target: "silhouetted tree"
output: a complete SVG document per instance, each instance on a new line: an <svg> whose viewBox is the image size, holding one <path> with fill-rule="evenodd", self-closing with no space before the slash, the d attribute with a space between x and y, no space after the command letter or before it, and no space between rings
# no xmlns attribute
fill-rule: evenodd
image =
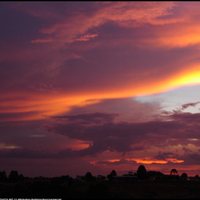
<svg viewBox="0 0 200 200"><path fill-rule="evenodd" d="M178 173L176 169L172 169L170 172L170 175L178 175Z"/></svg>
<svg viewBox="0 0 200 200"><path fill-rule="evenodd" d="M85 175L86 182L87 181L94 181L95 179L96 178L92 176L91 172L87 172Z"/></svg>
<svg viewBox="0 0 200 200"><path fill-rule="evenodd" d="M13 170L12 170L9 175L9 180L12 182L17 182L19 177L18 172Z"/></svg>
<svg viewBox="0 0 200 200"><path fill-rule="evenodd" d="M110 174L113 176L117 176L117 174L115 170L112 170Z"/></svg>
<svg viewBox="0 0 200 200"><path fill-rule="evenodd" d="M110 181L113 181L114 179L117 175L116 171L114 170L112 170L110 174L107 175L107 179Z"/></svg>
<svg viewBox="0 0 200 200"><path fill-rule="evenodd" d="M183 178L187 178L187 176L188 178L187 173L182 173L181 177Z"/></svg>
<svg viewBox="0 0 200 200"><path fill-rule="evenodd" d="M1 181L5 182L7 179L6 172L4 171L2 172L0 172L0 181Z"/></svg>
<svg viewBox="0 0 200 200"><path fill-rule="evenodd" d="M147 178L147 172L145 167L143 166L145 165L140 165L137 170L137 175L139 180L143 180Z"/></svg>

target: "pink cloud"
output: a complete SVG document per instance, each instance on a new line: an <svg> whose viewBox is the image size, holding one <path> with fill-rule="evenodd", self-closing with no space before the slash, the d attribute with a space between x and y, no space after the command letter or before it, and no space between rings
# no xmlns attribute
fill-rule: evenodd
<svg viewBox="0 0 200 200"><path fill-rule="evenodd" d="M89 41L89 40L98 36L98 34L85 34L87 35L83 35L82 37L76 39L75 41Z"/></svg>
<svg viewBox="0 0 200 200"><path fill-rule="evenodd" d="M189 107L190 106L195 106L200 103L200 102L197 102L193 103L189 103L182 105L182 110L183 110Z"/></svg>
<svg viewBox="0 0 200 200"><path fill-rule="evenodd" d="M53 41L53 39L35 39L37 40L32 40L31 43L48 43Z"/></svg>
<svg viewBox="0 0 200 200"><path fill-rule="evenodd" d="M93 5L94 9L88 17L88 11L86 8L74 13L70 10L71 16L62 11L62 5L61 3L57 5L61 12L56 12L52 4L48 6L46 5L38 7L38 3L34 6L29 4L23 3L14 4L14 8L25 11L32 15L43 18L50 19L55 16L56 21L48 27L41 29L41 32L45 34L55 34L56 38L65 42L69 42L74 39L81 34L85 34L88 30L92 28L97 27L109 21L113 21L118 23L120 25L125 26L125 25L134 27L142 23L160 24L167 23L172 23L164 19L162 20L156 18L161 17L172 14L169 10L173 8L175 4L171 2L167 3L145 2L146 3L128 2L114 2L106 4L95 2ZM64 5L65 9L68 4L73 10L73 3L66 3Z"/></svg>

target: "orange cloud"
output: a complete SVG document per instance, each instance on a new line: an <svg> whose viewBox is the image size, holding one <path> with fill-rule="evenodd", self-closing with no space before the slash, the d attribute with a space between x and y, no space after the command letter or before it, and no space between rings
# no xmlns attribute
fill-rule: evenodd
<svg viewBox="0 0 200 200"><path fill-rule="evenodd" d="M82 97L78 95L70 96L65 96L57 94L56 96L52 95L53 94L42 95L35 93L36 94L24 93L25 94L21 93L22 94L15 92L17 93L5 95L0 98L1 103L0 108L0 113L2 114L7 113L11 117L5 117L0 120L1 121L5 121L12 120L16 121L25 120L35 120L44 119L48 117L48 116L52 116L61 114L61 113L69 111L72 106L84 106L90 104L97 103L98 101L99 100L90 101L86 101L88 100L87 96L86 98L82 96Z"/></svg>
<svg viewBox="0 0 200 200"><path fill-rule="evenodd" d="M113 159L109 160L106 161L110 162L119 162L121 160L119 159Z"/></svg>
<svg viewBox="0 0 200 200"><path fill-rule="evenodd" d="M135 83L130 83L127 85L122 85L117 87L114 83L112 87L99 89L84 90L80 91L79 90L70 92L66 91L68 93L66 96L65 91L55 91L54 93L51 91L46 91L41 94L41 91L35 91L31 93L27 92L14 92L9 94L5 94L0 97L1 105L1 109L0 113L10 113L10 117L14 113L24 113L24 115L20 117L20 115L15 119L14 114L11 120L30 120L43 119L47 116L58 115L68 111L74 106L78 106L82 107L87 105L97 103L104 99L121 98L131 97L135 96L153 94L184 85L191 85L200 83L200 73L197 67L190 68L181 73L165 79L156 80L147 80L136 86ZM3 120L9 120L4 118Z"/></svg>
<svg viewBox="0 0 200 200"><path fill-rule="evenodd" d="M98 36L98 34L85 34L87 35L83 35L82 37L76 39L75 41L88 41L92 38L94 38Z"/></svg>
<svg viewBox="0 0 200 200"><path fill-rule="evenodd" d="M172 89L180 86L187 85L195 85L200 84L200 64L196 64L198 65L190 66L186 67L182 69L183 70L174 75L166 81L166 86L169 87L165 89Z"/></svg>
<svg viewBox="0 0 200 200"><path fill-rule="evenodd" d="M165 160L156 160L149 158L137 158L135 159L127 159L128 161L132 161L130 160L137 162L135 163L149 164L156 163L160 164L164 164L169 163Z"/></svg>
<svg viewBox="0 0 200 200"><path fill-rule="evenodd" d="M183 160L179 160L175 158L168 158L165 160L161 160L153 159L149 157L145 157L147 158L134 158L128 159L130 158L124 159L122 160L127 161L131 163L133 161L139 164L139 163L142 164L167 164L169 162L177 163L181 163L185 161ZM119 163L120 161L120 159L110 159L108 160L103 160L105 161L101 163L99 164L113 163ZM90 163L96 165L100 163L98 163L98 161L93 161ZM123 161L122 163L119 164L125 164ZM129 163L125 163L127 164Z"/></svg>
<svg viewBox="0 0 200 200"><path fill-rule="evenodd" d="M170 162L177 163L181 163L185 161L183 160L178 160L174 158L167 158L166 160Z"/></svg>
<svg viewBox="0 0 200 200"><path fill-rule="evenodd" d="M160 48L165 48L184 47L190 45L199 44L200 40L199 31L199 27L198 23L191 22L185 21L187 22L176 24L172 24L169 26L165 26L157 28L151 30L152 37L150 38L147 37L141 38L141 44L144 43L143 45L147 44L151 45L151 47L155 48L159 47Z"/></svg>
<svg viewBox="0 0 200 200"><path fill-rule="evenodd" d="M67 145L66 142L62 145L63 149L67 149L69 148L73 150L74 151L88 148L90 146L90 142L89 141L87 142L79 140L71 139L69 143L68 141Z"/></svg>
<svg viewBox="0 0 200 200"><path fill-rule="evenodd" d="M141 23L160 24L168 23L170 23L163 19L163 20L158 18L161 17L166 16L171 14L170 10L176 5L172 2L164 3L166 2L143 2L145 3L139 2L118 2L116 3L112 3L105 7L99 10L96 14L95 18L98 19L104 18L105 19L115 21L121 25L124 26L128 25L137 26L141 24ZM172 22L172 19L168 21ZM121 23L121 22L125 22L126 23Z"/></svg>
<svg viewBox="0 0 200 200"><path fill-rule="evenodd" d="M127 26L132 27L137 26L144 23L157 24L174 23L181 20L180 19L166 20L162 20L157 18L172 14L169 10L173 8L176 5L172 2L158 2L160 3L154 2L147 2L143 3L139 2L113 2L106 4L99 2L94 3L98 9L89 16L84 12L78 12L77 15L72 15L65 18L65 16L59 18L59 22L52 25L48 27L43 28L40 32L46 34L55 34L55 38L60 41L67 42L77 41L76 37L81 34L85 34L88 30L92 28L97 27L109 21L113 21L117 23L121 26ZM36 16L36 12L34 7L32 11L29 7L22 6L22 9L25 9L29 13ZM53 13L52 9L48 8L52 11ZM45 10L47 14L49 13Z"/></svg>
<svg viewBox="0 0 200 200"><path fill-rule="evenodd" d="M0 150L3 149L15 149L22 148L20 146L12 145L8 145L4 143L0 143Z"/></svg>

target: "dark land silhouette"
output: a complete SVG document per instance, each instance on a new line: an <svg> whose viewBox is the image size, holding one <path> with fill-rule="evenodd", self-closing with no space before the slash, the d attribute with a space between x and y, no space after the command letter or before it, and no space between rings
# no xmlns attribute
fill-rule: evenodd
<svg viewBox="0 0 200 200"><path fill-rule="evenodd" d="M0 198L29 198L27 199L35 198L39 199L50 198L66 200L64 199L200 199L200 179L198 175L189 178L185 172L179 175L177 169L172 169L168 176L158 171L147 171L144 165L140 165L135 173L131 171L119 177L114 169L105 176L101 175L93 176L91 172L86 172L85 176L78 176L74 179L68 175L50 178L40 176L33 178L25 177L13 169L7 177L5 171L0 171Z"/></svg>

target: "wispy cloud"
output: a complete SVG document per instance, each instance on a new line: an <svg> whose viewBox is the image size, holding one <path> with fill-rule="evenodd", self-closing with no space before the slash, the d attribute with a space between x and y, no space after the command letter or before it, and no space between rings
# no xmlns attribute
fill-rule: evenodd
<svg viewBox="0 0 200 200"><path fill-rule="evenodd" d="M193 106L193 107L200 103L200 102L196 102L194 103L189 103L182 105L182 110L183 110L189 107L189 106Z"/></svg>

